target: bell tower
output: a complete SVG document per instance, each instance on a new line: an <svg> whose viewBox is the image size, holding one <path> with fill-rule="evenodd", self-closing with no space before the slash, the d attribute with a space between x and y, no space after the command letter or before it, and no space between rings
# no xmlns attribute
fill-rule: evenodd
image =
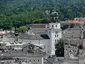
<svg viewBox="0 0 85 64"><path fill-rule="evenodd" d="M61 27L59 22L58 24L58 13L57 12L53 10L54 11L50 12L50 20L48 25L49 29L49 33L48 31L50 39L50 45L51 49L49 50L51 50L51 54L49 55L55 55L55 44L56 44L58 40L62 38L62 32Z"/></svg>
<svg viewBox="0 0 85 64"><path fill-rule="evenodd" d="M49 23L50 36L50 40L51 50L51 55L55 55L55 44L56 44L58 40L62 38L62 31L60 27L60 23Z"/></svg>

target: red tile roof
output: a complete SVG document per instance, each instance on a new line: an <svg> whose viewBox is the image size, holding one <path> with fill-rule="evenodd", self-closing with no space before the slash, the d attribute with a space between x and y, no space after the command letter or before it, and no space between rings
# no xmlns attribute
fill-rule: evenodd
<svg viewBox="0 0 85 64"><path fill-rule="evenodd" d="M34 24L33 23L32 28L46 28L46 24Z"/></svg>
<svg viewBox="0 0 85 64"><path fill-rule="evenodd" d="M77 23L78 24L83 24L85 21L85 20L69 20L68 23L72 24L70 23L75 24Z"/></svg>

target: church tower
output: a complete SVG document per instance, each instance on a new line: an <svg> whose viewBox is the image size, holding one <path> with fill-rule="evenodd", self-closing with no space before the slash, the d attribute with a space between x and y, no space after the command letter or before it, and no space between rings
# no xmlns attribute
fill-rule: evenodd
<svg viewBox="0 0 85 64"><path fill-rule="evenodd" d="M58 40L62 38L62 32L60 27L60 23L49 23L49 27L50 31L49 30L50 34L50 39L51 51L51 55L55 55L55 44L56 44Z"/></svg>
<svg viewBox="0 0 85 64"><path fill-rule="evenodd" d="M56 44L58 40L62 38L62 33L60 23L56 22L58 21L58 16L57 18L58 14L58 13L54 11L51 13L51 19L48 26L49 28L48 32L50 39L50 45L51 49L49 50L51 50L51 54L49 55L55 55L55 44Z"/></svg>

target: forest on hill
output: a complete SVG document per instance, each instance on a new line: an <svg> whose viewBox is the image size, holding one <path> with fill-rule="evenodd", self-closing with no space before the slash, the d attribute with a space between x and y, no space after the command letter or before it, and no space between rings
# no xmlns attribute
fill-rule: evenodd
<svg viewBox="0 0 85 64"><path fill-rule="evenodd" d="M59 13L59 20L67 20L72 19L76 17L85 17L85 0L0 0L0 28L9 29L11 29L11 27L15 27L15 26L19 27L19 26L31 23L44 23L46 22L48 17L45 13L46 10L57 10L55 11Z"/></svg>

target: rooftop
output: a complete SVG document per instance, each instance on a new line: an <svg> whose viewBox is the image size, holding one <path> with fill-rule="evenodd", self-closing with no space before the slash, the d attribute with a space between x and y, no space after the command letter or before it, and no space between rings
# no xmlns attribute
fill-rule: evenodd
<svg viewBox="0 0 85 64"><path fill-rule="evenodd" d="M67 41L65 41L65 45L69 45L69 44L73 46L78 46L79 43L80 45L80 40L75 39L77 40L75 40L74 38L73 40Z"/></svg>
<svg viewBox="0 0 85 64"><path fill-rule="evenodd" d="M34 28L47 28L49 26L46 24L32 24L31 27Z"/></svg>
<svg viewBox="0 0 85 64"><path fill-rule="evenodd" d="M7 58L20 57L41 57L46 55L46 53L41 50L38 46L36 47L35 45L29 44L25 44L23 45L21 50L16 50L12 48L10 49L6 48L9 50L6 52L2 52L0 53L0 57L6 58L9 57ZM33 46L33 49L30 49L30 46ZM28 50L31 50L29 53ZM26 45L26 46L25 47L25 45ZM32 51L34 52L31 52Z"/></svg>
<svg viewBox="0 0 85 64"><path fill-rule="evenodd" d="M48 35L46 34L30 34L26 33L22 33L18 35L20 36L17 38L22 39L35 40L39 40L50 39ZM15 38L15 35L13 34L9 36L8 34L8 38L12 38L10 37Z"/></svg>
<svg viewBox="0 0 85 64"><path fill-rule="evenodd" d="M84 24L85 20L69 20L67 21L71 24Z"/></svg>

